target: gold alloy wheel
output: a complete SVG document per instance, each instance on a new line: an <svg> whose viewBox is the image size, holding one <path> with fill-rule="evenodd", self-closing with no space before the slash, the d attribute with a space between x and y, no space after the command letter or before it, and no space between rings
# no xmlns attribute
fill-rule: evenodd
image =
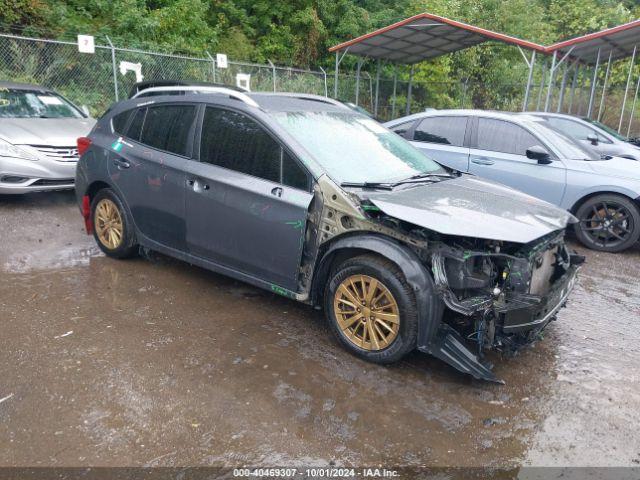
<svg viewBox="0 0 640 480"><path fill-rule="evenodd" d="M114 202L107 198L102 198L96 206L94 224L97 236L102 244L109 249L114 250L119 247L122 242L124 228L122 218L118 208Z"/></svg>
<svg viewBox="0 0 640 480"><path fill-rule="evenodd" d="M355 346L371 351L379 351L389 346L396 338L399 332L400 320L399 309L396 301L392 294L386 286L375 278L365 275L352 275L344 280L339 286L334 297L334 313L341 331Z"/></svg>

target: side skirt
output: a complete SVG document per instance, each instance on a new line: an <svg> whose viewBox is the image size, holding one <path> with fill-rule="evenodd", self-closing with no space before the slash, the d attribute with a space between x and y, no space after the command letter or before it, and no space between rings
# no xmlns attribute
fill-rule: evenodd
<svg viewBox="0 0 640 480"><path fill-rule="evenodd" d="M137 234L138 241L142 248L147 248L174 258L229 277L272 292L279 295L295 300L307 303L308 295L302 295L284 288L280 286L255 277L197 256L192 255L163 245L147 238L138 231Z"/></svg>

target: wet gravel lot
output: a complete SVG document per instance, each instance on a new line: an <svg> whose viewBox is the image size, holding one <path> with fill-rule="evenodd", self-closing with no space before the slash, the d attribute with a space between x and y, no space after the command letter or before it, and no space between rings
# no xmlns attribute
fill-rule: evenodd
<svg viewBox="0 0 640 480"><path fill-rule="evenodd" d="M573 296L541 342L512 359L494 358L496 374L507 382L502 386L472 380L433 358L416 353L397 365L384 367L364 363L342 350L324 325L322 315L305 306L187 264L159 256L123 261L106 259L83 231L82 220L71 193L56 193L0 198L0 466L44 466L329 465L400 465L514 467L525 465L639 466L640 462L640 284L640 246L618 256L586 251L587 261Z"/></svg>

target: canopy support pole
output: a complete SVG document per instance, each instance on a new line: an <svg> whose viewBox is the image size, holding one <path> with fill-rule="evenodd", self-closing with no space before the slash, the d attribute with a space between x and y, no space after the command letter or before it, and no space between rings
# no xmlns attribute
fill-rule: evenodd
<svg viewBox="0 0 640 480"><path fill-rule="evenodd" d="M577 115L581 115L582 111L582 101L583 93L584 89L585 77L588 73L588 66L585 65L585 68L581 71L581 75L578 79L578 92L577 97L578 103L576 113L577 111Z"/></svg>
<svg viewBox="0 0 640 480"><path fill-rule="evenodd" d="M629 86L632 76L635 60L637 45L634 45L634 47L629 69L629 71L624 94L622 106L620 116L618 129L618 133L621 132L624 115L624 111L626 106L626 102Z"/></svg>
<svg viewBox="0 0 640 480"><path fill-rule="evenodd" d="M414 71L414 65L412 64L410 69L410 73L408 87L407 94L406 111L406 115L410 115L411 105L412 87Z"/></svg>
<svg viewBox="0 0 640 480"><path fill-rule="evenodd" d="M530 93L531 85L533 77L533 72L535 64L536 53L535 50L532 51L531 60L527 59L522 49L518 47L529 69L527 82L525 92L522 111L526 111L527 109Z"/></svg>
<svg viewBox="0 0 640 480"><path fill-rule="evenodd" d="M549 110L555 74L557 57L557 51L553 52L551 68L549 72L549 83L547 88L547 92L544 109L545 112L548 112Z"/></svg>
<svg viewBox="0 0 640 480"><path fill-rule="evenodd" d="M606 94L607 87L611 69L613 49L610 52L609 58L606 71L605 76L600 102L597 119L599 121L601 120Z"/></svg>
<svg viewBox="0 0 640 480"><path fill-rule="evenodd" d="M536 107L536 110L539 111L541 107L542 96L543 94L546 79L546 75L547 65L548 62L545 58L545 62L543 64L542 69L541 80Z"/></svg>
<svg viewBox="0 0 640 480"><path fill-rule="evenodd" d="M602 48L598 48L597 52L596 63L594 69L593 78L592 78L590 95L587 113L587 118L591 118L593 108L593 104L597 83L597 75L600 63L601 49Z"/></svg>
<svg viewBox="0 0 640 480"><path fill-rule="evenodd" d="M342 61L347 53L349 49L349 47L347 47L344 51L342 55L343 56L340 56L338 51L336 51L335 67L334 76L334 97L337 101L338 97L338 93L339 73L339 66Z"/></svg>
<svg viewBox="0 0 640 480"><path fill-rule="evenodd" d="M327 99L328 97L328 93L327 78L327 74L323 67L319 67L323 74L324 80L324 95Z"/></svg>
<svg viewBox="0 0 640 480"><path fill-rule="evenodd" d="M378 58L377 63L376 81L375 94L374 115L375 118L379 117L378 116L378 112L379 92L380 74L381 64L381 60L379 59Z"/></svg>
<svg viewBox="0 0 640 480"><path fill-rule="evenodd" d="M573 106L575 95L575 91L579 74L579 73L581 66L578 62L576 59L574 73L572 82L570 100L569 105L567 111L568 114L571 114Z"/></svg>
<svg viewBox="0 0 640 480"><path fill-rule="evenodd" d="M545 104L544 112L548 112L551 105L551 101L553 93L552 90L554 88L555 80L555 74L558 68L563 64L575 47L571 47L558 61L558 51L554 51L552 58L552 64L549 75L549 82Z"/></svg>
<svg viewBox="0 0 640 480"><path fill-rule="evenodd" d="M558 113L560 113L562 109L562 106L564 102L565 91L568 73L569 69L570 69L570 65L567 63L565 65L561 83L561 87L560 90L558 103L556 111Z"/></svg>
<svg viewBox="0 0 640 480"><path fill-rule="evenodd" d="M630 137L630 133L633 120L636 106L637 99L640 87L640 76L639 74L638 79L636 86L632 108L629 121L626 137Z"/></svg>
<svg viewBox="0 0 640 480"><path fill-rule="evenodd" d="M361 57L359 57L357 62L356 75L356 80L355 101L355 105L358 106L359 104L359 100L360 80L361 68L363 61Z"/></svg>
<svg viewBox="0 0 640 480"><path fill-rule="evenodd" d="M397 65L398 64L394 65L393 87L392 108L391 118L393 119L395 118L396 106L397 80Z"/></svg>

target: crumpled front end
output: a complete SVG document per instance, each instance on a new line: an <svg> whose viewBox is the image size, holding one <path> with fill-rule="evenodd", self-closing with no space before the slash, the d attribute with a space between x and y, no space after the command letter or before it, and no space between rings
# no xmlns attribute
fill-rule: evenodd
<svg viewBox="0 0 640 480"><path fill-rule="evenodd" d="M490 370L482 361L485 350L492 349L511 353L539 338L541 332L555 317L559 309L564 306L577 278L577 273L585 258L569 251L564 241L564 231L560 230L525 245L502 242L463 239L455 243L441 243L431 249L429 259L438 294L448 308L437 338L425 349L465 372L486 380L498 381ZM475 352L466 346L470 341L476 344Z"/></svg>

